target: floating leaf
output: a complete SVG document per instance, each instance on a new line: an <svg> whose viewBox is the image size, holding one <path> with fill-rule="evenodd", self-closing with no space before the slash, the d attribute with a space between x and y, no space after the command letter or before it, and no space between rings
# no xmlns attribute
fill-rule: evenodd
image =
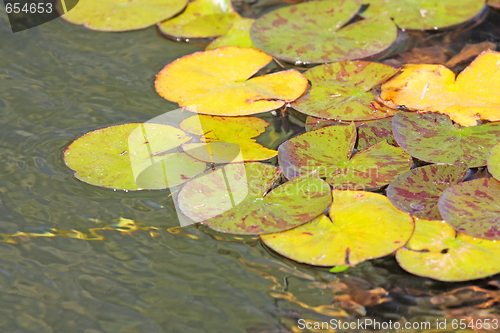
<svg viewBox="0 0 500 333"><path fill-rule="evenodd" d="M467 281L486 277L500 272L500 262L498 258L500 254L500 242L473 237L463 233L457 233L453 228L443 221L430 220L415 218L415 232L405 246L397 251L396 258L401 267L410 273L443 281Z"/></svg>
<svg viewBox="0 0 500 333"><path fill-rule="evenodd" d="M467 21L479 14L484 7L484 0L441 0L437 1L419 0L364 0L363 2L369 5L367 10L362 13L362 16L367 17L386 15L393 19L397 26L404 29L428 30L446 27L462 23Z"/></svg>
<svg viewBox="0 0 500 333"><path fill-rule="evenodd" d="M256 161L268 159L277 155L277 151L269 149L259 144L252 138L257 136L264 132L269 123L262 119L255 117L224 117L201 115L197 115L186 119L180 123L180 127L187 132L202 136L200 140L206 142L234 143L241 151L242 157L237 161ZM201 150L197 149L192 149L192 147L197 147L201 144L193 143L187 143L182 146L187 154L206 162L217 162L215 163L234 161L232 157L236 152L231 154L228 161L227 153L227 149L231 149L230 145L211 146L204 146L211 149L211 153L207 157L192 154Z"/></svg>
<svg viewBox="0 0 500 333"><path fill-rule="evenodd" d="M294 69L248 79L261 68L271 61L272 57L257 49L228 46L212 50L194 53L183 57L169 64L158 73L155 83L155 88L159 95L166 99L177 103L188 110L205 114L233 116L246 115L269 111L280 107L298 98L307 89L308 80Z"/></svg>
<svg viewBox="0 0 500 333"><path fill-rule="evenodd" d="M364 149L377 143L386 140L391 145L398 146L392 134L392 118L384 118L384 119L362 122L356 122L356 126L358 135L358 138L356 146L357 150ZM305 127L306 131L310 131L333 125L346 125L350 124L327 119L316 118L309 116L306 119Z"/></svg>
<svg viewBox="0 0 500 333"><path fill-rule="evenodd" d="M441 65L405 65L399 75L383 84L381 88L381 99L393 107L402 106L411 111L428 111L441 113L449 115L451 119L461 125L472 126L483 120L495 121L500 120L500 69L498 65L500 61L500 53L492 51L487 51L478 56L472 63L457 76L449 69Z"/></svg>
<svg viewBox="0 0 500 333"><path fill-rule="evenodd" d="M260 236L264 243L275 251L295 261L321 266L339 266L344 265L353 266L366 260L381 257L391 253L404 245L410 237L413 231L413 221L410 215L399 210L383 195L364 191L347 191L333 190L333 202L330 209L331 221L327 216L323 215L308 223L293 229L278 233Z"/></svg>
<svg viewBox="0 0 500 333"><path fill-rule="evenodd" d="M437 206L439 197L445 189L460 182L465 178L468 168L442 164L432 164L410 170L398 176L387 188L387 196L394 205L400 209L419 217L431 219L442 219Z"/></svg>
<svg viewBox="0 0 500 333"><path fill-rule="evenodd" d="M267 53L284 60L295 63L321 63L364 58L381 52L388 48L397 38L397 28L391 20L384 16L375 17L359 21L345 26L356 14L361 6L361 0L332 0L330 1L315 1L282 7L266 14L257 19L251 29L251 37L256 46Z"/></svg>
<svg viewBox="0 0 500 333"><path fill-rule="evenodd" d="M283 143L278 149L279 162L285 176L289 179L296 177L301 174L308 173L315 170L319 173L320 177L325 177L327 182L335 188L344 188L367 189L379 188L391 182L395 177L409 169L411 165L411 157L400 148L392 146L383 141L360 151L351 157L356 139L356 132L354 124L346 126L331 126L302 134Z"/></svg>
<svg viewBox="0 0 500 333"><path fill-rule="evenodd" d="M444 219L458 231L463 232L476 237L491 239L500 239L500 182L493 178L479 178L452 186L443 192L439 200L439 210Z"/></svg>
<svg viewBox="0 0 500 333"><path fill-rule="evenodd" d="M384 106L375 100L376 98L372 90L374 86L378 85L395 74L398 70L390 66L378 63L363 61L344 61L317 66L303 73L312 85L309 91L291 104L294 109L302 113L315 117L345 121L359 121L377 119L393 116L397 111Z"/></svg>
<svg viewBox="0 0 500 333"><path fill-rule="evenodd" d="M94 30L105 31L123 31L140 29L148 27L173 16L179 12L186 6L187 0L146 0L138 2L134 1L110 0L79 0L78 4L72 10L61 16L67 21L74 24L82 24L87 28ZM58 1L58 7L61 8L61 2ZM58 11L64 13L64 11L60 10Z"/></svg>
<svg viewBox="0 0 500 333"><path fill-rule="evenodd" d="M156 174L158 166L166 167L164 175L159 181L165 183L165 177L168 178L168 185L172 186L188 180L205 169L205 164L189 157L176 154L161 155L163 153L192 139L181 130L168 125L145 123L130 123L99 129L88 133L77 139L67 147L64 153L64 160L67 166L76 172L75 177L82 181L93 185L124 190L131 190L150 189L146 187L142 187L139 183L143 185L151 184L150 177ZM167 187L168 186L151 185L154 189ZM182 168L179 167L178 162L184 163Z"/></svg>
<svg viewBox="0 0 500 333"><path fill-rule="evenodd" d="M487 5L495 8L500 8L500 0L487 0Z"/></svg>
<svg viewBox="0 0 500 333"><path fill-rule="evenodd" d="M491 174L494 177L498 180L500 180L500 143L498 143L491 148L488 159L487 163L488 167L488 170Z"/></svg>
<svg viewBox="0 0 500 333"><path fill-rule="evenodd" d="M219 37L210 43L206 48L206 50L216 49L216 48L224 46L235 46L242 47L257 48L252 41L250 37L250 29L255 20L253 19L243 18L236 21L233 25L225 35Z"/></svg>
<svg viewBox="0 0 500 333"><path fill-rule="evenodd" d="M234 10L230 0L196 0L189 3L184 11L179 15L169 20L163 22L159 24L159 28L160 32L166 35L177 37L190 38L204 38L220 36L225 34L240 17Z"/></svg>
<svg viewBox="0 0 500 333"><path fill-rule="evenodd" d="M400 112L393 119L393 130L394 136L399 146L411 155L421 160L433 163L442 163L466 166L470 168L482 166L486 165L486 161L490 148L497 143L500 135L500 123L488 123L483 125L470 127L463 127L453 124L447 116L434 113L423 114Z"/></svg>
<svg viewBox="0 0 500 333"><path fill-rule="evenodd" d="M271 165L254 162L230 164L207 172L185 184L179 194L178 201L181 212L194 221L203 223L215 230L222 232L240 234L261 234L282 231L308 222L323 212L331 202L330 188L327 183L318 178L307 175L288 182L274 189L266 194L278 179L280 173L278 169Z"/></svg>

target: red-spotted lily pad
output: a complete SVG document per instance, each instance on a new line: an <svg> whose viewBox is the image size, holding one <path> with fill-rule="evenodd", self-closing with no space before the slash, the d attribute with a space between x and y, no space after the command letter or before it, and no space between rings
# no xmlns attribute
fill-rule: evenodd
<svg viewBox="0 0 500 333"><path fill-rule="evenodd" d="M228 162L256 161L268 159L277 155L277 151L269 149L259 144L252 138L257 136L264 132L269 123L262 119L255 117L225 117L202 115L195 115L181 122L180 127L187 132L201 136L200 141L208 143L188 143L183 145L183 149L190 155L200 160L207 162L223 163ZM234 157L241 153L240 159ZM210 143L219 143L218 145ZM240 150L232 152L235 149Z"/></svg>
<svg viewBox="0 0 500 333"><path fill-rule="evenodd" d="M439 210L443 218L458 231L466 233L472 236L490 239L500 239L500 182L493 178L480 178L452 186L443 192L439 200Z"/></svg>
<svg viewBox="0 0 500 333"><path fill-rule="evenodd" d="M393 19L398 26L403 29L408 29L425 30L442 28L462 23L467 21L479 14L484 7L484 0L441 0L437 1L419 0L364 0L363 2L369 5L367 10L361 14L365 17L377 17L381 15L386 15Z"/></svg>
<svg viewBox="0 0 500 333"><path fill-rule="evenodd" d="M330 184L335 188L346 189L370 189L379 188L389 183L400 174L408 170L411 165L411 157L398 147L394 147L383 141L360 151L352 156L354 146L356 139L356 129L354 123L347 126L331 126L302 134L287 141L278 147L278 156L281 167L285 176L290 179L314 170Z"/></svg>
<svg viewBox="0 0 500 333"><path fill-rule="evenodd" d="M204 114L234 116L247 115L269 111L281 107L286 103L294 101L306 90L308 83L307 79L294 69L248 79L272 60L272 57L257 49L226 46L217 49L194 53L183 57L169 64L158 73L155 83L155 88L159 95L191 111Z"/></svg>
<svg viewBox="0 0 500 333"><path fill-rule="evenodd" d="M343 265L354 266L363 261L388 255L404 245L410 237L413 231L413 221L410 215L395 208L386 197L375 193L359 191L345 191L333 190L333 202L329 212L331 219L323 215L308 223L287 231L260 236L265 244L282 255L296 261L313 265L324 266L338 266Z"/></svg>
<svg viewBox="0 0 500 333"><path fill-rule="evenodd" d="M236 21L233 25L225 35L219 37L210 43L206 48L206 50L215 49L219 47L226 46L233 46L244 47L257 48L252 41L250 35L250 29L255 20L253 19L243 18Z"/></svg>
<svg viewBox="0 0 500 333"><path fill-rule="evenodd" d="M110 188L124 190L158 189L174 186L184 182L205 170L206 164L196 160L184 154L163 154L168 151L192 139L185 132L177 128L167 125L147 123L130 123L103 128L90 132L79 138L69 145L65 151L63 157L67 166L76 172L75 177L82 181L93 185Z"/></svg>
<svg viewBox="0 0 500 333"><path fill-rule="evenodd" d="M196 0L189 3L184 11L179 15L169 20L163 22L159 24L159 29L161 33L169 36L187 38L204 38L220 36L225 34L240 17L234 10L230 0Z"/></svg>
<svg viewBox="0 0 500 333"><path fill-rule="evenodd" d="M305 72L304 76L309 80L311 87L309 91L291 104L294 109L302 113L315 117L345 121L359 121L379 119L393 116L398 111L382 105L376 101L376 97L373 91L373 87L393 76L398 71L393 67L378 63L363 61L342 61L318 66Z"/></svg>
<svg viewBox="0 0 500 333"><path fill-rule="evenodd" d="M410 170L397 177L387 188L387 195L391 202L397 207L416 216L431 219L442 219L438 209L438 199L442 192L450 186L461 182L464 178L469 168L443 164L432 164Z"/></svg>
<svg viewBox="0 0 500 333"><path fill-rule="evenodd" d="M491 147L497 143L500 136L500 122L496 123L489 123L477 126L469 127L464 127L454 124L448 116L435 113L421 114L415 113L399 112L393 119L393 132L396 140L400 147L413 156L421 160L434 163L442 163L466 166L470 168L482 166L486 165L487 156Z"/></svg>
<svg viewBox="0 0 500 333"><path fill-rule="evenodd" d="M277 9L258 18L251 29L251 37L256 46L267 53L284 60L295 63L322 63L346 60L361 59L381 52L388 48L397 38L397 28L389 18L383 15L359 21L345 26L356 14L361 6L361 0L330 0L328 1L315 1L297 4Z"/></svg>
<svg viewBox="0 0 500 333"><path fill-rule="evenodd" d="M498 143L491 148L488 159L487 163L488 167L488 170L492 175L494 177L498 180L500 180L500 143Z"/></svg>
<svg viewBox="0 0 500 333"><path fill-rule="evenodd" d="M78 5L60 17L73 24L81 24L90 29L102 31L123 31L140 29L148 27L173 16L179 12L186 6L187 0L153 0L133 1L111 0L79 0ZM61 2L57 1L59 12L64 13L62 9Z"/></svg>
<svg viewBox="0 0 500 333"><path fill-rule="evenodd" d="M364 149L377 143L386 140L390 145L397 146L397 144L392 133L392 118L386 118L377 120L362 122L356 122L358 137L356 148L358 150ZM305 127L306 131L310 131L333 125L348 125L348 123L340 122L332 120L312 117L308 116L306 119Z"/></svg>
<svg viewBox="0 0 500 333"><path fill-rule="evenodd" d="M397 251L396 258L401 267L410 273L443 281L464 281L482 278L500 273L500 242L475 237L462 233L456 232L453 228L443 221L430 220L415 218L415 231L406 245Z"/></svg>
<svg viewBox="0 0 500 333"><path fill-rule="evenodd" d="M186 183L180 192L178 198L178 205L182 213L194 221L201 222L211 228L221 232L239 234L263 234L286 230L308 222L323 212L331 202L330 188L327 183L316 177L309 175L299 177L280 186L267 193L278 179L280 174L279 169L271 165L254 162L247 163L235 163L211 170Z"/></svg>

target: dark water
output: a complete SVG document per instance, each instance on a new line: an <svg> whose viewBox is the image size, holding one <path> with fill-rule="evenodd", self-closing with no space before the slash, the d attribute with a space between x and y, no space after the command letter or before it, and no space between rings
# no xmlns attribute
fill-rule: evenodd
<svg viewBox="0 0 500 333"><path fill-rule="evenodd" d="M377 319L389 321L433 321L443 319L448 312L431 304L430 293L438 294L461 286L486 285L496 278L461 284L447 284L412 276L399 269L392 258L363 263L343 274L333 274L324 269L295 264L269 251L254 237L243 238L217 234L199 226L179 228L169 191L116 192L87 185L75 179L61 159L62 150L76 138L91 130L120 123L145 121L177 107L157 95L153 87L154 76L163 66L180 56L200 50L198 46L168 41L157 35L154 28L124 33L98 33L70 24L58 19L39 27L12 34L4 10L0 5L0 233L3 240L0 244L0 332L70 333L243 332L308 332L299 328L299 320L328 321L333 318L357 318L365 312ZM372 307L334 301L334 295L372 291L379 286L390 292L388 302ZM265 138L273 148L290 133L270 129ZM494 316L499 311L494 307L481 314ZM129 230L123 226L124 220L133 223ZM425 330L400 330L400 332L421 332Z"/></svg>

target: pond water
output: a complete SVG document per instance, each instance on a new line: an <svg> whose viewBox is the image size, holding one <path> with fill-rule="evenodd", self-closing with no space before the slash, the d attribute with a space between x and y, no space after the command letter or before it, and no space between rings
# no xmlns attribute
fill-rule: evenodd
<svg viewBox="0 0 500 333"><path fill-rule="evenodd" d="M155 75L164 66L178 57L203 49L199 46L168 41L157 34L155 28L125 33L98 33L57 19L39 27L13 34L2 6L0 19L0 235L0 332L70 333L244 332L249 333L308 332L300 323L338 319L373 318L381 322L430 322L435 330L436 320L447 320L448 327L438 332L452 332L451 320L465 314L481 318L498 318L498 306L483 308L485 300L498 296L499 276L465 283L445 283L413 276L400 269L392 257L366 262L341 274L331 274L328 269L301 265L285 259L263 246L257 237L240 237L219 234L197 225L180 228L169 191L122 192L94 187L76 180L60 158L64 148L76 138L97 128L129 122L143 122L178 107L157 95L153 87ZM461 40L470 42L491 41L499 44L500 17L492 11L481 29L465 32ZM263 140L272 148L301 130L294 123L288 132L271 125ZM405 330L386 329L380 332L431 332L425 329ZM266 113L263 117L276 124L281 121ZM384 293L386 302L376 305ZM320 332L336 332L332 327ZM357 332L372 332L368 327Z"/></svg>

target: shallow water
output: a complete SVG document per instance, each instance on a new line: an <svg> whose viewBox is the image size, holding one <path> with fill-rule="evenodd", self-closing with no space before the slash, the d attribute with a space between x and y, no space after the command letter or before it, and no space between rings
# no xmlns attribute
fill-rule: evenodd
<svg viewBox="0 0 500 333"><path fill-rule="evenodd" d="M4 242L0 242L0 332L108 333L205 332L301 332L297 320L327 321L333 318L354 317L364 310L346 304L332 304L336 286L345 282L351 291L369 290L379 286L391 291L392 301L368 309L368 313L382 320L434 321L444 317L447 312L428 304L429 297L416 298L417 291L438 293L462 286L485 285L499 277L459 284L447 284L413 276L401 270L392 258L363 263L343 274L330 274L328 270L293 263L265 248L256 237L239 237L217 234L197 225L179 228L169 191L121 192L94 187L76 180L60 158L64 148L82 134L98 128L128 122L143 122L177 107L157 95L153 87L154 77L161 68L176 58L202 49L194 45L171 42L157 35L155 28L125 33L98 33L58 20L13 35L2 6L0 18L0 229ZM271 126L264 139L273 147L294 132L279 131ZM120 224L120 218L135 221L129 229ZM491 307L487 314L499 313Z"/></svg>

